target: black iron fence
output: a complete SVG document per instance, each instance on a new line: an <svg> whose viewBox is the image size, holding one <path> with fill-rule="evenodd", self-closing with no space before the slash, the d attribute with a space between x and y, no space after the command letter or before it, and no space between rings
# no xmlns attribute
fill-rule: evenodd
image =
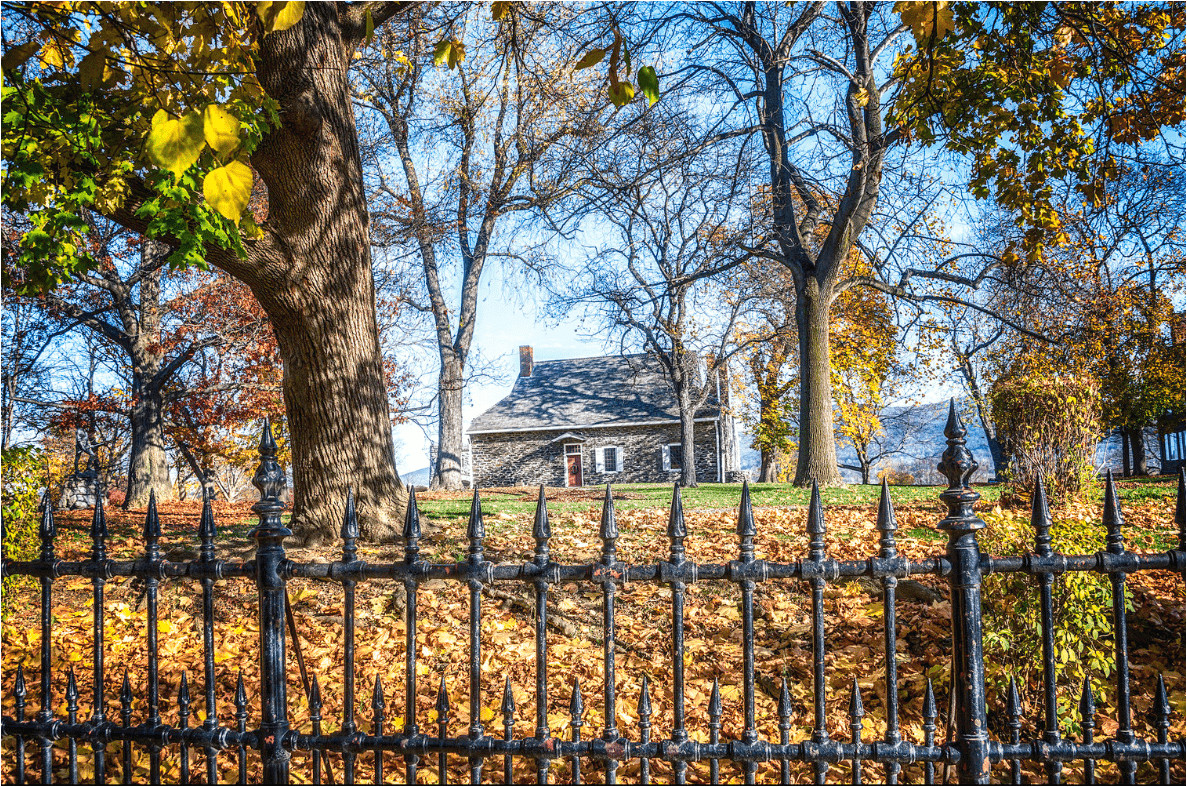
<svg viewBox="0 0 1187 787"><path fill-rule="evenodd" d="M945 431L948 445L939 468L950 484L940 496L949 512L936 526L949 538L944 552L920 562L897 553L895 516L885 486L878 510L879 551L866 560L833 560L826 555L824 510L814 488L808 512L809 553L805 559L783 564L756 558L749 493L744 485L737 525L739 556L727 564L695 563L685 555L686 530L678 490L673 498L668 528L669 559L650 565L627 565L617 558L618 529L609 489L600 520L601 558L593 564L565 565L551 559L549 519L542 488L533 526L534 555L528 563L493 563L485 560L482 512L476 493L467 527L468 555L456 563L429 563L418 555L421 530L414 498L408 508L402 562L365 562L357 554L359 531L352 500L347 499L341 559L330 563L299 563L286 558L280 498L285 482L269 427L265 425L254 483L260 490L254 558L241 562L215 559L215 522L208 503L202 511L199 558L180 562L163 559L155 505L147 513L144 557L130 561L108 560L103 509L94 512L91 559L65 562L55 556L55 525L47 503L41 526L41 555L36 561L3 561L4 574L38 578L41 591L41 657L39 710L27 717L28 690L20 670L8 691L15 700L15 717L3 717L3 734L15 749L15 779L23 783L29 775L28 754L43 784L54 778L54 743L66 740L66 778L79 782L78 744L93 747L95 783L106 778L108 744L117 743L124 782L131 782L134 746L148 750L150 782L160 782L162 751L178 746L181 782L190 782L190 750L204 753L206 784L220 781L218 754L228 752L245 783L248 751L259 753L264 783L289 783L291 752L310 752L314 783L332 779L326 752L342 753L342 781L353 784L359 757L372 760L376 783L391 777L390 760L402 760L404 781L416 784L418 769L436 766L438 783L445 783L450 755L467 759L470 781L511 781L514 757L533 761L541 784L555 760L569 760L574 784L589 775L615 784L620 764L637 759L642 783L649 783L651 760L668 761L676 783L686 782L688 763L708 761L714 784L722 761L736 763L751 784L760 762L779 761L782 783L790 783L792 762L810 763L817 784L832 776L858 783L865 777L895 784L907 764L920 764L924 783L935 783L939 768L952 766L960 783L988 783L993 763L1009 762L1011 781L1020 784L1022 761L1042 763L1052 784L1060 781L1062 764L1081 759L1086 782L1094 782L1096 761L1117 762L1122 783L1133 783L1139 762L1154 762L1162 784L1170 783L1171 761L1185 758L1184 739L1170 740L1170 709L1161 677L1155 690L1157 740L1140 739L1133 728L1126 595L1126 575L1146 570L1184 571L1185 509L1182 475L1176 511L1178 548L1155 554L1134 554L1123 543L1122 516L1111 477L1107 484L1103 519L1107 548L1093 555L1064 555L1053 552L1045 496L1038 485L1033 503L1034 552L1018 557L990 557L980 551L976 534L986 525L972 512L979 495L967 486L976 465L965 444L966 431L952 407ZM1060 736L1052 591L1057 574L1090 571L1108 576L1113 598L1117 730L1109 740L1094 740L1095 715L1090 684L1084 681L1080 741ZM1008 705L1010 741L992 740L988 729L982 639L982 579L997 572L1033 575L1040 596L1044 710L1041 738L1023 741L1020 704L1012 687ZM870 577L883 588L886 732L879 741L862 740L862 701L855 680L850 703L851 737L834 740L827 731L824 590L830 581ZM803 581L810 589L814 726L808 739L791 743L791 703L785 679L778 707L779 741L760 738L755 710L755 590L758 583L778 579ZM722 702L716 682L710 699L708 742L691 739L685 720L685 591L690 585L711 580L734 582L740 590L744 727L740 739L722 740ZM344 593L344 702L341 728L331 735L321 732L322 704L316 676L306 687L312 724L308 733L291 728L286 693L286 582L295 577L340 583ZM930 679L923 700L923 743L906 740L900 730L895 589L900 580L923 575L947 577L951 607L952 686L950 723L941 727ZM653 583L671 588L672 718L667 737L656 740L646 677L638 701L638 738L631 739L617 726L615 598L625 582ZM554 730L548 720L548 599L551 586L575 582L595 585L602 593L604 660L604 726L600 734L583 738L582 690L574 684L568 730ZM532 737L516 737L509 678L502 701L502 730L483 724L481 629L484 588L507 582L527 583L534 591L536 728ZM418 725L416 631L420 587L433 579L459 583L469 591L469 725L462 734L451 734L452 711L443 680L434 722ZM366 733L355 716L355 593L358 582L397 581L406 589L405 705L402 729L386 730L383 687L377 680ZM164 722L158 676L158 589L162 579L195 579L202 587L205 720L192 726L188 683L183 679L177 701L177 724ZM240 676L233 726L220 722L215 687L214 591L217 583L251 579L259 597L260 726L248 730L246 693ZM146 583L148 717L133 725L131 689L125 672L118 719L108 715L105 695L104 585L115 577L135 577ZM66 693L66 716L55 716L51 678L53 583L58 577L89 577L94 596L92 713L85 721L79 714L79 692L71 671Z"/></svg>

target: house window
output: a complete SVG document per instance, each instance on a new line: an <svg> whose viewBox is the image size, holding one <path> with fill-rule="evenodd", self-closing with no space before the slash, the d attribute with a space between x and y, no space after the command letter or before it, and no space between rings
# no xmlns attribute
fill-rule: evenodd
<svg viewBox="0 0 1187 787"><path fill-rule="evenodd" d="M615 446L609 446L595 449L595 459L598 473L614 473L619 472L623 469L622 458L622 448Z"/></svg>
<svg viewBox="0 0 1187 787"><path fill-rule="evenodd" d="M581 445L577 443L570 443L565 445L565 455L581 455Z"/></svg>
<svg viewBox="0 0 1187 787"><path fill-rule="evenodd" d="M678 443L663 445L664 470L683 470L683 464L682 445Z"/></svg>

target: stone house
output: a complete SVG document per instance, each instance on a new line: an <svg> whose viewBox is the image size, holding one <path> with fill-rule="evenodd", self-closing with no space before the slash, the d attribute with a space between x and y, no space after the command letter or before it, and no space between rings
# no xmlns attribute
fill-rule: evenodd
<svg viewBox="0 0 1187 787"><path fill-rule="evenodd" d="M682 467L679 417L674 395L656 359L646 354L533 362L532 347L520 347L520 373L509 395L472 421L468 430L474 484L479 488L541 484L572 487L631 482L675 482ZM694 452L698 480L709 482L738 480L738 448L733 419L722 405L728 402L728 386L719 378L714 391L695 417Z"/></svg>

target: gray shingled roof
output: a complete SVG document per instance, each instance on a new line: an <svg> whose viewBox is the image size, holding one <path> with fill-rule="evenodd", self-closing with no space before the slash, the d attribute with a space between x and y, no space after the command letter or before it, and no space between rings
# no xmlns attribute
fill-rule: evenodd
<svg viewBox="0 0 1187 787"><path fill-rule="evenodd" d="M540 430L661 421L676 421L679 417L674 395L656 360L647 354L543 361L535 363L530 377L517 377L510 394L472 421L468 432L487 432ZM711 396L705 407L696 413L698 418L717 417L720 409L715 397Z"/></svg>

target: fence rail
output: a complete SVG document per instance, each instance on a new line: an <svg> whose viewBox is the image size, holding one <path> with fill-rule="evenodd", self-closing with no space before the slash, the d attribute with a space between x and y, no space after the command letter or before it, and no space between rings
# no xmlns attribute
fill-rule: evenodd
<svg viewBox="0 0 1187 787"><path fill-rule="evenodd" d="M743 486L737 525L738 558L725 564L696 563L685 556L686 527L677 488L668 521L669 558L651 565L627 565L617 558L618 529L609 487L598 528L603 552L595 564L560 564L551 559L548 509L542 488L533 524L534 555L525 563L492 563L484 557L485 531L477 492L467 526L468 554L458 563L428 563L419 556L421 531L414 495L407 509L403 561L375 563L358 559L359 528L352 498L347 498L341 559L330 563L297 562L286 558L280 496L286 486L269 425L265 424L254 483L260 490L254 558L241 562L215 559L215 522L208 500L199 525L200 551L196 561L163 560L156 507L150 503L144 531L145 555L134 561L108 560L103 506L94 509L91 559L66 562L55 557L55 521L47 498L40 529L41 555L36 561L3 561L4 576L24 575L41 581L40 704L36 714L27 719L28 689L20 668L10 689L16 716L3 716L1 733L15 742L15 780L26 782L29 741L36 748L35 770L43 784L53 781L54 743L66 740L66 779L79 783L78 743L93 747L95 783L108 777L107 745L119 742L123 780L131 782L134 746L149 752L149 782L160 783L162 750L178 746L181 782L190 782L190 750L205 754L205 783L220 781L218 753L230 753L245 784L248 751L259 752L264 783L289 783L291 752L310 752L314 783L332 779L326 752L342 753L343 783L356 782L359 757L371 758L377 783L391 777L386 753L402 760L405 782L416 783L418 769L436 767L438 781L446 782L448 755L466 758L470 781L512 781L514 757L533 761L538 783L546 783L551 763L567 759L578 784L592 765L612 784L622 763L637 759L641 781L648 784L652 759L670 762L676 783L686 782L688 762L709 762L711 782L718 782L721 761L737 763L751 785L760 762L779 761L781 782L790 783L792 762L811 763L816 783L824 783L832 766L849 766L835 775L859 784L872 762L880 768L874 778L895 784L907 764L921 764L924 783L935 784L938 766L953 766L960 783L988 783L992 764L1008 762L1012 783L1021 783L1021 762L1043 763L1049 782L1059 783L1063 762L1083 760L1085 781L1094 782L1096 761L1117 762L1122 783L1133 783L1139 762L1155 762L1160 783L1170 784L1170 763L1185 758L1184 739L1170 739L1170 708L1161 676L1155 689L1157 741L1140 739L1133 730L1125 576L1138 571L1169 570L1182 577L1187 529L1182 474L1175 516L1179 545L1165 553L1141 554L1126 550L1121 509L1111 477L1107 480L1103 520L1107 546L1095 555L1064 555L1053 552L1045 493L1038 483L1033 503L1034 553L1016 557L992 557L981 553L976 534L986 525L972 510L979 497L967 484L977 465L965 444L966 429L951 406L945 433L948 444L939 468L949 481L941 497L949 512L936 526L949 537L944 553L924 560L910 560L897 553L895 514L885 484L877 513L878 553L866 560L834 560L826 553L824 509L814 487L808 511L809 555L790 564L763 560L755 554L756 529L747 486ZM1095 712L1090 682L1085 680L1080 708L1083 740L1061 738L1058 713L1052 589L1057 574L1090 571L1107 576L1112 589L1118 729L1109 740L1094 740ZM997 572L1032 575L1039 592L1043 659L1043 727L1039 739L1021 740L1022 713L1014 685L1007 700L1009 742L989 738L982 640L982 579ZM849 703L850 740L831 739L826 723L825 586L847 577L872 577L883 589L886 733L877 741L862 741L862 697L855 678ZM778 704L779 741L761 739L755 712L755 589L759 583L778 579L803 581L811 594L813 729L806 741L790 742L792 706L785 678ZM740 590L744 727L740 739L722 740L722 702L716 680L710 700L708 743L690 739L685 716L685 592L690 585L711 580L734 582ZM951 606L953 673L951 735L938 740L939 715L930 679L922 703L924 743L904 740L899 723L896 588L900 580L923 574L947 578ZM294 577L340 583L344 596L343 717L339 732L322 734L322 704L317 677L306 683L304 661L298 658L312 719L309 734L290 727L287 696L286 582ZM667 738L654 740L650 689L644 676L637 712L639 737L631 740L617 727L615 597L626 582L651 583L671 588L672 722ZM582 738L585 695L574 681L568 729L558 737L548 723L547 632L549 588L567 582L593 584L603 593L604 725L598 736ZM501 730L483 724L481 630L484 589L501 582L527 583L534 591L536 729L531 737L516 737L510 679L504 687ZM469 724L463 734L449 734L454 718L443 677L433 724L417 724L417 597L430 579L465 585L469 595ZM385 581L402 583L406 595L404 723L400 730L385 730L385 694L377 678L367 732L355 714L355 591L360 582ZM205 718L191 727L192 701L184 678L177 698L178 724L163 722L158 674L158 591L162 579L196 579L202 590ZM249 730L245 687L240 673L233 725L218 721L213 594L217 585L236 579L253 581L258 599L260 680L259 727ZM147 606L147 718L132 725L132 695L125 667L118 719L109 716L105 692L104 583L119 576L144 580ZM94 587L92 714L85 720L79 716L79 691L71 669L66 692L67 717L55 717L51 678L53 582L60 577L87 577Z"/></svg>

